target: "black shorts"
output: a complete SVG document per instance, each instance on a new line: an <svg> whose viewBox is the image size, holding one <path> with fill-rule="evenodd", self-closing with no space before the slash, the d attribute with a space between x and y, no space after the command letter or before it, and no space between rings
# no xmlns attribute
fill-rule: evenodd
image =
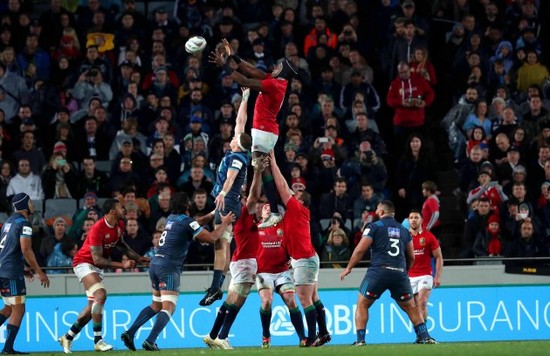
<svg viewBox="0 0 550 356"><path fill-rule="evenodd" d="M387 290L389 290L392 298L398 302L404 302L413 298L412 288L406 271L403 271L388 269L384 267L371 267L368 270L360 286L359 291L363 296L369 299L377 299Z"/></svg>
<svg viewBox="0 0 550 356"><path fill-rule="evenodd" d="M149 274L153 290L160 291L171 291L180 292L180 271L154 264L150 265Z"/></svg>
<svg viewBox="0 0 550 356"><path fill-rule="evenodd" d="M2 297L25 296L26 294L26 285L24 279L16 279L0 278L0 288Z"/></svg>

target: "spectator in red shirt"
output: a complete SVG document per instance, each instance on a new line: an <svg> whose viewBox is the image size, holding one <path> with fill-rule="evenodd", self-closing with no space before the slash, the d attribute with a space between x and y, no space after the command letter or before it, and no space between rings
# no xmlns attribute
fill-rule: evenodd
<svg viewBox="0 0 550 356"><path fill-rule="evenodd" d="M439 210L440 204L439 199L436 193L437 189L437 185L432 181L425 181L422 185L422 194L426 199L423 204L422 209L422 215L423 219L422 224L422 229L429 231L437 237L439 232L440 220L440 214Z"/></svg>

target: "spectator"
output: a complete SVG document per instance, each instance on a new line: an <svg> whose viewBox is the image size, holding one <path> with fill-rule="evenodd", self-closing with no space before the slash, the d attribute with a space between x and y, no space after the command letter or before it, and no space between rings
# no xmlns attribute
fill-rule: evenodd
<svg viewBox="0 0 550 356"><path fill-rule="evenodd" d="M35 146L35 136L34 132L30 131L24 132L21 140L22 144L19 150L15 151L12 156L14 163L17 164L24 158L30 165L31 169L33 173L38 175L42 173L43 168L46 163L43 153Z"/></svg>
<svg viewBox="0 0 550 356"><path fill-rule="evenodd" d="M63 269L47 270L47 274L63 274L71 272L72 266L73 258L76 253L78 249L78 244L69 239L65 239L60 242L55 244L54 248L51 254L48 256L46 264L47 267L64 267Z"/></svg>
<svg viewBox="0 0 550 356"><path fill-rule="evenodd" d="M429 180L434 181L436 177L435 170L435 160L432 156L423 137L417 133L413 133L408 138L406 142L404 155L402 155L397 164L396 175L396 186L398 195L404 207L404 211L408 211L421 208L423 200L422 191L422 183Z"/></svg>
<svg viewBox="0 0 550 356"><path fill-rule="evenodd" d="M327 47L332 49L336 49L338 42L338 38L336 34L331 31L331 29L327 27L327 23L326 18L322 16L318 16L314 21L314 27L306 36L304 42L304 53L307 57L309 54L311 49L319 45L319 38L323 36L326 38L326 42L324 43Z"/></svg>
<svg viewBox="0 0 550 356"><path fill-rule="evenodd" d="M385 188L386 182L388 178L388 174L383 159L379 157L373 149L369 141L363 141L358 146L353 157L344 162L340 170L340 174L345 178L351 187L355 186L361 179L363 179L371 183L374 189L375 193L383 193Z"/></svg>
<svg viewBox="0 0 550 356"><path fill-rule="evenodd" d="M10 161L5 160L1 163L0 168L0 211L7 213L11 212L12 208L11 203L8 199L7 189L9 184L11 180L15 174L13 167Z"/></svg>
<svg viewBox="0 0 550 356"><path fill-rule="evenodd" d="M349 261L350 256L352 251L349 245L349 240L344 230L340 229L335 229L330 232L326 243L323 250L321 261L326 262L333 262L329 263L323 264L323 267L328 268L342 268L345 262Z"/></svg>
<svg viewBox="0 0 550 356"><path fill-rule="evenodd" d="M9 181L6 192L6 197L11 197L19 192L26 192L30 196L31 200L44 200L44 193L41 180L40 175L35 175L31 170L29 160L24 158L19 160L18 165L18 173Z"/></svg>
<svg viewBox="0 0 550 356"><path fill-rule="evenodd" d="M109 184L109 190L112 192L120 192L124 187L132 185L135 186L140 186L141 179L139 175L133 170L133 162L130 158L122 157L119 162L118 169L111 174Z"/></svg>
<svg viewBox="0 0 550 356"><path fill-rule="evenodd" d="M471 204L474 200L478 200L482 197L489 199L491 203L491 210L498 212L498 207L504 202L508 200L508 198L504 193L500 184L498 184L498 181L492 181L492 172L487 170L480 170L478 174L478 181L479 185L475 188L470 191L467 198L467 204Z"/></svg>
<svg viewBox="0 0 550 356"><path fill-rule="evenodd" d="M422 183L422 195L426 198L422 206L421 214L422 216L423 223L422 229L429 231L438 238L440 229L440 201L437 195L437 185L432 181L426 181Z"/></svg>
<svg viewBox="0 0 550 356"><path fill-rule="evenodd" d="M36 34L29 33L26 37L25 47L22 50L17 56L18 65L24 72L28 70L31 65L35 66L37 76L47 80L50 76L50 55L39 47L39 40Z"/></svg>
<svg viewBox="0 0 550 356"><path fill-rule="evenodd" d="M476 257L496 257L502 255L505 247L500 234L500 220L498 214L492 214L488 219L488 225L486 231L481 232L478 234L474 243L474 252Z"/></svg>
<svg viewBox="0 0 550 356"><path fill-rule="evenodd" d="M539 62L539 56L535 50L527 50L527 59L525 63L519 68L517 75L518 76L517 83L517 87L518 91L525 93L530 85L535 84L539 85L539 87L542 87L546 79L550 74L546 66Z"/></svg>
<svg viewBox="0 0 550 356"><path fill-rule="evenodd" d="M330 193L326 193L321 196L319 210L319 219L327 219L332 217L335 212L337 212L342 216L344 220L353 218L353 202L347 191L347 181L343 178L337 178L334 185L333 189Z"/></svg>
<svg viewBox="0 0 550 356"><path fill-rule="evenodd" d="M383 200L383 194L375 194L372 184L364 180L361 184L361 191L359 197L355 199L353 207L354 214L354 225L357 226L361 224L355 222L359 222L362 218L365 211L372 213L374 218L374 213L379 202Z"/></svg>
<svg viewBox="0 0 550 356"><path fill-rule="evenodd" d="M528 220L523 220L520 225L520 232L519 237L510 243L505 253L505 257L519 257L523 258L522 260L508 261L505 264L512 266L520 266L527 267L540 265L541 261L530 261L529 258L538 257L548 257L548 251L534 236L534 227L532 222Z"/></svg>
<svg viewBox="0 0 550 356"><path fill-rule="evenodd" d="M43 260L43 261L47 261L50 254L54 251L54 247L58 244L63 242L70 243L74 242L66 235L67 227L67 223L63 217L57 217L54 221L52 228L54 233L44 239L40 247L40 254Z"/></svg>
<svg viewBox="0 0 550 356"><path fill-rule="evenodd" d="M491 214L490 208L491 204L490 199L483 197L478 200L477 209L474 211L472 216L467 219L464 228L462 251L460 254L461 258L470 258L474 257L474 243L479 233L483 232L487 229L488 219Z"/></svg>
<svg viewBox="0 0 550 356"><path fill-rule="evenodd" d="M160 183L168 186L172 193L175 193L175 189L170 184L167 172L167 167L165 166L160 166L156 168L155 175L155 179L151 185L150 185L146 195L148 199L152 197L157 194L157 189Z"/></svg>
<svg viewBox="0 0 550 356"><path fill-rule="evenodd" d="M77 191L76 178L77 176L74 168L70 162L67 162L66 158L59 152L55 152L55 147L54 152L50 158L49 162L42 175L42 182L44 193L44 199L72 198L76 196Z"/></svg>
<svg viewBox="0 0 550 356"><path fill-rule="evenodd" d="M416 73L423 77L434 89L437 84L437 79L435 69L433 65L429 59L428 52L428 48L421 46L415 48L414 53L411 64L411 73Z"/></svg>
<svg viewBox="0 0 550 356"><path fill-rule="evenodd" d="M177 184L178 188L185 192L191 197L194 190L201 188L208 192L212 191L213 183L204 175L204 171L203 167L197 167L199 166L190 168L190 173L187 180L183 180L184 174L179 178Z"/></svg>
<svg viewBox="0 0 550 356"><path fill-rule="evenodd" d="M433 90L424 78L411 74L409 63L404 62L400 62L398 66L399 75L391 84L387 96L387 103L394 111L393 123L394 127L394 137L397 142L404 142L411 133L424 130L425 120L425 110L433 101L435 96Z"/></svg>
<svg viewBox="0 0 550 356"><path fill-rule="evenodd" d="M97 119L93 116L87 116L85 120L84 127L77 134L78 142L82 143L79 146L80 150L78 156L82 159L87 156L93 157L97 160L109 160L109 151L111 144L111 138L104 135L99 132Z"/></svg>

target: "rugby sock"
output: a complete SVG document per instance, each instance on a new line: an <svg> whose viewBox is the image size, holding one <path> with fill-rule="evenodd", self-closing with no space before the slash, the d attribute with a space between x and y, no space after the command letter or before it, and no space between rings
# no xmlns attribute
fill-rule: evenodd
<svg viewBox="0 0 550 356"><path fill-rule="evenodd" d="M317 312L314 305L312 304L304 309L304 312L306 317L306 321L308 329L308 342L313 342L315 341L317 337L316 333L317 319Z"/></svg>
<svg viewBox="0 0 550 356"><path fill-rule="evenodd" d="M73 340L75 335L76 335L81 331L81 327L78 322L75 322L65 336L66 336L67 340Z"/></svg>
<svg viewBox="0 0 550 356"><path fill-rule="evenodd" d="M0 314L0 326L4 324L3 323L7 320L7 317L3 316L5 315Z"/></svg>
<svg viewBox="0 0 550 356"><path fill-rule="evenodd" d="M322 335L327 335L328 333L326 322L326 317L325 308L321 300L318 300L314 302L314 304L317 314L317 322L319 329L319 334Z"/></svg>
<svg viewBox="0 0 550 356"><path fill-rule="evenodd" d="M225 301L218 311L217 315L210 333L209 335L212 339L216 339L224 322L227 308L228 310L228 305Z"/></svg>
<svg viewBox="0 0 550 356"><path fill-rule="evenodd" d="M260 316L262 327L263 333L262 337L270 337L270 332L269 327L270 329L270 323L272 315L272 313L271 309L269 310L265 310L262 308L260 308Z"/></svg>
<svg viewBox="0 0 550 356"><path fill-rule="evenodd" d="M213 278L210 288L212 290L222 289L221 288L224 278L223 271L221 270L214 270L214 273Z"/></svg>
<svg viewBox="0 0 550 356"><path fill-rule="evenodd" d="M127 331L129 335L134 336L138 329L143 325L149 320L157 314L150 306L146 306L140 313L134 322L131 326Z"/></svg>
<svg viewBox="0 0 550 356"><path fill-rule="evenodd" d="M149 335L146 340L152 344L155 344L155 342L158 336L166 326L170 320L171 316L170 312L166 310L162 309L157 315L157 317L154 325Z"/></svg>
<svg viewBox="0 0 550 356"><path fill-rule="evenodd" d="M299 308L297 306L296 308L290 309L289 309L291 321L295 329L300 341L304 339L305 339L305 333L303 321L302 314Z"/></svg>
<svg viewBox="0 0 550 356"><path fill-rule="evenodd" d="M226 312L224 322L220 332L218 336L219 339L226 339L228 336L231 327L235 320L238 313L240 309L240 307L234 304L229 304L227 309Z"/></svg>
<svg viewBox="0 0 550 356"><path fill-rule="evenodd" d="M428 331L426 326L425 322L423 322L415 326L414 327L415 332L418 337L422 339L429 337Z"/></svg>
<svg viewBox="0 0 550 356"><path fill-rule="evenodd" d="M98 343L97 342L102 339L102 322L95 322L94 320L93 325L94 339L94 343Z"/></svg>
<svg viewBox="0 0 550 356"><path fill-rule="evenodd" d="M14 343L15 340L19 330L19 326L11 325L13 324L8 324L6 328L7 330L7 335L3 351L13 351Z"/></svg>
<svg viewBox="0 0 550 356"><path fill-rule="evenodd" d="M357 338L357 342L363 342L365 341L366 329L358 329L356 330Z"/></svg>
<svg viewBox="0 0 550 356"><path fill-rule="evenodd" d="M275 213L279 213L277 202L277 191L273 176L270 174L271 175L266 175L262 177L262 182L265 193L270 205L271 211L271 212Z"/></svg>

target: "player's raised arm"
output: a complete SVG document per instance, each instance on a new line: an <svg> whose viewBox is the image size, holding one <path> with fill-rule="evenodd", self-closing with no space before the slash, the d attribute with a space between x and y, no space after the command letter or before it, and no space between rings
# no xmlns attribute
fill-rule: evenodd
<svg viewBox="0 0 550 356"><path fill-rule="evenodd" d="M262 80L266 78L266 73L256 68L256 67L244 60L234 53L233 49L229 43L226 39L222 39L222 44L224 48L226 53L229 57L231 59L238 65L238 67L245 75L253 78Z"/></svg>
<svg viewBox="0 0 550 356"><path fill-rule="evenodd" d="M235 136L237 136L243 132L244 132L247 119L247 112L248 106L247 104L250 93L250 89L246 87L242 87L242 98L237 115L236 120L235 132Z"/></svg>
<svg viewBox="0 0 550 356"><path fill-rule="evenodd" d="M285 206L292 196L292 192L289 187L288 184L276 162L275 156L272 150L269 155L271 171L273 175L274 181L282 201Z"/></svg>
<svg viewBox="0 0 550 356"><path fill-rule="evenodd" d="M269 163L268 157L262 157L264 158L258 159L257 164L254 168L254 173L253 178L250 189L247 199L247 209L249 213L254 213L255 208L255 204L256 204L261 194L262 173L265 168Z"/></svg>
<svg viewBox="0 0 550 356"><path fill-rule="evenodd" d="M203 228L203 229L194 237L200 241L209 243L213 244L219 239L226 230L228 226L232 223L235 218L235 214L232 212L230 212L226 215L222 215L220 212L221 220L221 224L219 225L211 232Z"/></svg>

